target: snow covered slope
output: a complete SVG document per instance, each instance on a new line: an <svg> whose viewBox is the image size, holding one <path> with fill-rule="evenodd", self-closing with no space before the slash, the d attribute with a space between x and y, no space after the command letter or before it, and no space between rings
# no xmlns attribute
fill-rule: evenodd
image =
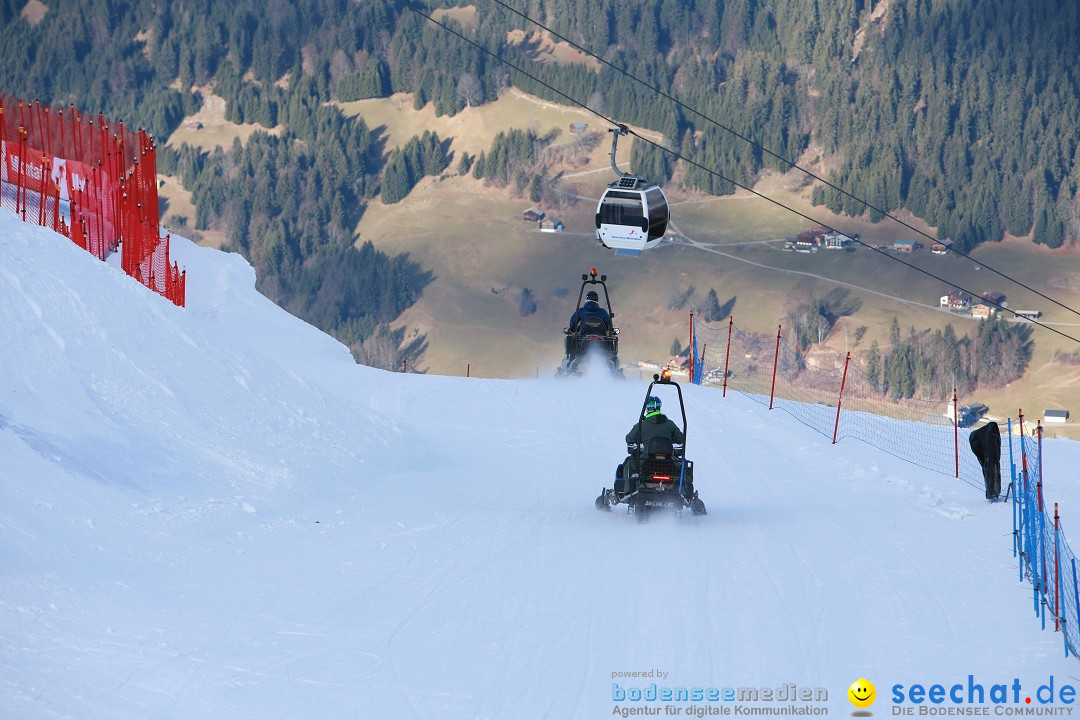
<svg viewBox="0 0 1080 720"><path fill-rule="evenodd" d="M1029 585L1018 583L1008 505L987 506L975 490L855 443L833 446L786 415L713 390L688 387L691 456L709 516L639 525L622 513L598 514L591 503L623 455L623 437L640 407L645 383L605 379L498 381L385 373L353 364L346 349L256 294L252 269L241 258L174 239L173 254L188 271L188 309L178 309L59 237L0 212L0 718L156 718L601 718L642 703L615 702L612 686L822 687L833 714L850 712L845 689L860 676L878 684L877 714L886 715L891 684L961 682L971 673L988 685L1018 677L1027 687L1077 674L1076 660L1062 658L1060 636L1037 629ZM1059 478L1080 461L1076 445L1056 441L1046 451L1048 478ZM664 678L613 679L613 672L667 672Z"/></svg>

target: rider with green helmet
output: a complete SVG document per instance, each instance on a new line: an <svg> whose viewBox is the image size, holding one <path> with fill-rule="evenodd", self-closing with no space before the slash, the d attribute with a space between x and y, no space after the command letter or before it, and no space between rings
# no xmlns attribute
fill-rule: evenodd
<svg viewBox="0 0 1080 720"><path fill-rule="evenodd" d="M640 443L639 457L645 457L653 439L660 438L670 440L672 445L684 445L685 435L678 425L661 412L661 400L655 396L650 396L646 402L644 419L633 426L626 436L626 443L631 446ZM623 495L633 489L633 480L628 489L624 473L630 470L633 456L626 459L617 469L614 490L617 495ZM688 497L693 494L692 480L683 484L684 493Z"/></svg>
<svg viewBox="0 0 1080 720"><path fill-rule="evenodd" d="M668 438L674 445L682 445L685 441L684 434L677 424L665 416L661 411L661 400L656 396L650 396L646 402L644 419L640 422L635 424L626 436L627 444L641 443L642 450L647 450L652 439L658 437Z"/></svg>

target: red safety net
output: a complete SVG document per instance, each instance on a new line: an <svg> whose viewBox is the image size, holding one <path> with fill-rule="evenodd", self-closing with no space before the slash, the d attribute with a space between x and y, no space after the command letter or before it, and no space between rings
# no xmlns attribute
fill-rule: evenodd
<svg viewBox="0 0 1080 720"><path fill-rule="evenodd" d="M970 428L965 427L964 407L955 396L942 401L900 396L867 374L856 357L823 353L808 358L786 342L780 326L764 333L745 332L731 321L717 328L700 322L693 323L695 382L728 391L738 391L772 409L783 410L835 443L849 439L858 440L914 464L955 477L975 487L982 487L982 471L967 447ZM953 419L960 417L959 428Z"/></svg>
<svg viewBox="0 0 1080 720"><path fill-rule="evenodd" d="M124 272L181 307L185 304L185 275L169 257L169 235L160 236L156 176L156 152L153 140L144 130L134 132L105 118L83 114L74 107L60 108L22 100L0 92L0 205L28 221L54 229L102 260L119 248Z"/></svg>

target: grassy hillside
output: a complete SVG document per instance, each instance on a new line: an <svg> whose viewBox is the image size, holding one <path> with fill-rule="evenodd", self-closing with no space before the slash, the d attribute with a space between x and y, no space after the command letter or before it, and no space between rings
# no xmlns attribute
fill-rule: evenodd
<svg viewBox="0 0 1080 720"><path fill-rule="evenodd" d="M413 95L401 92L390 97L338 103L347 116L360 115L371 130L384 135L388 149L404 145L409 139L428 130L434 131L441 137L453 139L450 149L456 153L465 152L475 155L489 148L493 139L499 132L514 127L525 128L533 126L541 135L553 129L561 133L555 145L570 143L574 139L568 130L569 123L581 121L589 123L591 129L607 130L597 125L598 117L580 108L560 105L536 98L511 87L498 101L465 109L453 116L436 116L433 104L429 104L419 110L413 110ZM605 156L610 145L604 144ZM625 156L629 157L628 143Z"/></svg>

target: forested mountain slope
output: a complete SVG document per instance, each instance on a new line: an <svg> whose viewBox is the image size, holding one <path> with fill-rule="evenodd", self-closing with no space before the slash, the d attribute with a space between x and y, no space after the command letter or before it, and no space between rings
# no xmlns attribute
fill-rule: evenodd
<svg viewBox="0 0 1080 720"><path fill-rule="evenodd" d="M604 58L786 158L798 158L836 184L888 211L905 208L937 228L940 237L967 247L1011 233L1054 248L1080 240L1080 172L1077 161L1079 4L1066 0L1033 3L952 1L658 0L618 4L547 0L514 6ZM422 176L457 166L458 158L438 157L436 136L434 157L419 165L394 156L363 124L325 103L411 92L418 108L432 102L440 115L494 99L510 84L555 101L566 102L392 0L317 0L298 6L282 0L217 3L201 0L146 4L117 0L30 6L18 0L0 0L5 42L0 50L0 87L15 94L102 111L165 136L201 101L190 88L210 86L226 100L230 120L285 127L278 135L257 133L241 148L163 153L162 170L180 175L199 209L195 227L223 226L233 248L245 253L258 270L261 288L286 306L355 345L415 300L429 276L404 257L393 261L374 251L367 262L349 253L356 220L377 194L390 201L409 191ZM559 62L538 49L553 40L498 4L488 1L456 8L420 7L570 95L624 122L662 132L667 145L741 183L752 183L765 168L788 168L743 140L659 97L598 62ZM679 186L723 195L733 186L695 167L680 167L655 148L636 147L635 168ZM326 280L330 268L352 267L380 291L370 298ZM837 211L862 214L863 204L819 186L813 198Z"/></svg>

